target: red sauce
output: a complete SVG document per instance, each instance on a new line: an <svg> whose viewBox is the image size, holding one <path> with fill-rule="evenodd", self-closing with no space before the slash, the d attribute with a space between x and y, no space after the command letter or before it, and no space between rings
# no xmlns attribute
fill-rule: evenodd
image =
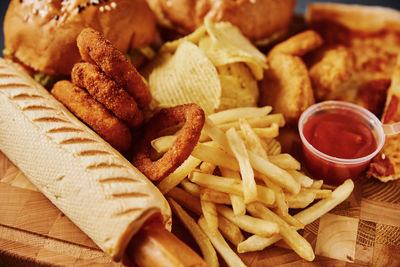
<svg viewBox="0 0 400 267"><path fill-rule="evenodd" d="M321 152L327 155L342 159L357 159L368 155L375 151L377 147L377 143L374 135L367 125L364 124L360 118L344 113L323 113L310 118L305 124L303 128L303 135L312 146ZM314 154L304 146L304 152L306 164L309 171L318 179L323 179L330 184L341 184L345 179L350 178L355 179L367 166L368 162L360 164L349 165L336 163L322 159Z"/></svg>

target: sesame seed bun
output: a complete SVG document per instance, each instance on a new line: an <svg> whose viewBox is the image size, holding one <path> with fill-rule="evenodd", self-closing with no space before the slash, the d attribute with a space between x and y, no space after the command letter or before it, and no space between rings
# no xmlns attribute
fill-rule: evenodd
<svg viewBox="0 0 400 267"><path fill-rule="evenodd" d="M186 34L192 32L203 23L204 18L208 18L212 21L216 22L223 21L228 21L237 26L242 32L246 36L253 41L259 41L268 38L275 33L286 30L293 16L296 0L239 0L235 1L229 0L199 0L195 1L191 0L146 0L156 15L159 24L168 28L173 28L181 33Z"/></svg>
<svg viewBox="0 0 400 267"><path fill-rule="evenodd" d="M36 71L52 75L66 75L70 74L73 64L81 60L76 43L76 38L83 28L90 27L101 32L117 48L123 52L151 43L154 39L156 30L154 15L145 0L75 0L63 1L59 0L47 1L17 0L11 0L5 17L4 24L5 47L14 58Z"/></svg>

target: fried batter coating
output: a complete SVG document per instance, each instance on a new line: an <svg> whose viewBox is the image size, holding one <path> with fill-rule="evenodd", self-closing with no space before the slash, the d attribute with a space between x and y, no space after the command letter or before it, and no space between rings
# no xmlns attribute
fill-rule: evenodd
<svg viewBox="0 0 400 267"><path fill-rule="evenodd" d="M104 38L102 34L90 28L85 28L79 35L77 39L77 44L81 55L84 60L95 64L101 68L103 72L117 83L120 87L128 92L136 101L139 107L142 108L146 106L151 102L152 97L148 87L141 76L136 69L125 57L122 52L116 49L109 41Z"/></svg>
<svg viewBox="0 0 400 267"><path fill-rule="evenodd" d="M286 120L290 123L295 123L304 110L315 102L307 68L300 57L283 54L274 54L269 57L270 68L265 72L265 76L260 85L260 95L259 104L262 106L267 105L271 105L275 111L284 115Z"/></svg>
<svg viewBox="0 0 400 267"><path fill-rule="evenodd" d="M307 30L296 35L280 43L273 47L269 53L269 55L279 54L283 54L297 56L303 56L309 52L319 47L323 44L323 40L321 36L316 32L312 30Z"/></svg>
<svg viewBox="0 0 400 267"><path fill-rule="evenodd" d="M108 77L96 66L90 63L79 63L75 64L71 73L72 82L79 87L84 88L99 102L116 115L120 119L126 123L130 128L135 128L141 124L143 120L143 115L141 111L138 107L133 97L129 95L126 91L122 89L112 80Z"/></svg>
<svg viewBox="0 0 400 267"><path fill-rule="evenodd" d="M78 87L68 81L64 80L56 83L51 91L52 95L58 100L65 105L68 109L89 126L96 132L106 141L117 150L124 154L129 151L131 144L132 137L129 128L102 105L90 96L85 90Z"/></svg>
<svg viewBox="0 0 400 267"><path fill-rule="evenodd" d="M196 104L186 104L162 109L155 114L145 126L144 132L142 138L135 144L133 153L132 162L135 166L151 180L159 180L164 178L180 166L191 154L199 139L205 120L205 114L201 107ZM150 157L151 145L151 141L159 136L161 131L176 125L180 123L185 123L179 132L176 140L172 146L160 159L153 161Z"/></svg>
<svg viewBox="0 0 400 267"><path fill-rule="evenodd" d="M350 80L355 68L355 62L354 55L349 48L340 45L338 46L321 49L312 54L314 58L313 61L317 62L311 66L309 73L313 86L316 99L320 101L327 99L337 99L342 95L333 95L338 92L338 88L343 84Z"/></svg>

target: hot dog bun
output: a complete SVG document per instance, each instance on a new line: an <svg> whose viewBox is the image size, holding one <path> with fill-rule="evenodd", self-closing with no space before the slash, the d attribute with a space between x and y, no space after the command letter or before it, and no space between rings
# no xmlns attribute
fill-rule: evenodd
<svg viewBox="0 0 400 267"><path fill-rule="evenodd" d="M0 149L30 180L44 195L67 216L101 248L116 261L120 260L131 238L141 227L146 220L159 214L169 229L171 215L169 205L161 193L148 179L107 143L75 117L59 102L42 87L14 64L0 58Z"/></svg>
<svg viewBox="0 0 400 267"><path fill-rule="evenodd" d="M5 47L10 54L24 64L39 72L54 75L69 75L74 64L80 60L78 49L76 45L76 39L79 33L86 27L90 27L102 33L118 49L123 52L151 43L155 37L155 19L145 0L115 0L111 1L97 0L46 1L27 1L11 0L4 21L4 29Z"/></svg>

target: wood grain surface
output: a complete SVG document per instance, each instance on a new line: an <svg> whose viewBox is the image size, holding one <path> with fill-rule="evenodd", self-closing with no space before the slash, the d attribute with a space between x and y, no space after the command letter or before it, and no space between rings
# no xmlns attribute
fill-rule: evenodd
<svg viewBox="0 0 400 267"><path fill-rule="evenodd" d="M317 256L313 262L307 262L301 259L282 242L261 252L246 253L241 255L245 263L250 266L400 266L400 182L385 184L376 181L362 178L357 181L355 190L349 199L340 205L331 212L306 227L302 232L306 239L310 241ZM120 266L109 258L79 229L33 186L18 169L7 158L4 154L0 153L0 266ZM174 218L173 232L196 250L198 250L193 240L178 219Z"/></svg>

